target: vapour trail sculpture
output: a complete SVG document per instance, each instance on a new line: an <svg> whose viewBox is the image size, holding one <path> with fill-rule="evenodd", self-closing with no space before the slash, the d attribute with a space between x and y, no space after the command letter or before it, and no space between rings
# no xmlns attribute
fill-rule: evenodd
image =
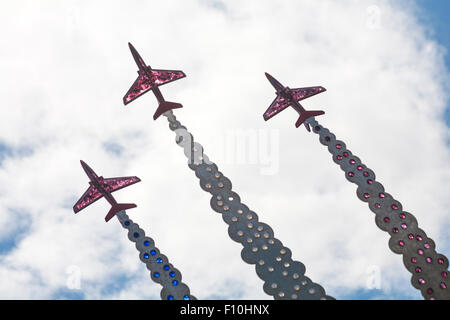
<svg viewBox="0 0 450 320"><path fill-rule="evenodd" d="M412 273L411 283L415 288L420 290L425 299L450 299L448 275L448 259L435 251L435 244L418 225L416 218L410 213L403 210L401 203L393 198L390 194L386 193L382 184L376 181L374 172L365 165L348 149L343 141L336 139L335 135L318 123L314 118L314 114L302 117L307 111L298 108L298 101L317 93L325 91L311 88L323 88L315 87L292 89L283 86L271 76L266 73L267 78L275 88L277 97L263 115L266 120L290 106L294 107L300 114L308 130L311 124L314 133L318 134L320 143L326 146L333 157L333 161L338 164L345 173L347 180L358 185L357 195L360 200L368 203L370 210L376 214L375 221L378 227L390 234L389 247L395 253L403 255L403 261L408 271ZM302 95L296 95L296 91L306 93ZM296 128L300 125L297 121ZM313 93L308 96L307 92Z"/></svg>
<svg viewBox="0 0 450 320"><path fill-rule="evenodd" d="M139 256L141 261L146 264L147 268L150 272L151 277L154 282L161 284L162 288L160 295L162 300L196 300L196 297L190 294L190 290L188 286L182 282L182 276L179 270L177 269L169 262L167 257L160 252L152 238L145 236L145 232L135 223L128 217L125 211L121 211L117 215L118 220L124 228L128 230L128 236L129 240L136 243L136 247L139 252Z"/></svg>
<svg viewBox="0 0 450 320"><path fill-rule="evenodd" d="M257 214L249 209L245 204L241 203L240 197L237 193L232 191L232 182L219 171L217 165L209 161L208 157L203 152L203 148L199 143L194 142L192 134L175 118L173 111L166 108L162 114L168 119L170 129L176 133L176 143L183 148L188 161L188 165L200 180L200 187L212 195L210 203L213 210L222 214L222 218L229 226L228 231L229 235L233 240L242 244L244 248L241 253L242 258L245 262L256 265L256 273L264 281L263 290L276 299L334 299L326 294L322 286L305 276L305 267L303 263L292 260L290 248L284 247L280 240L276 239L270 226L259 221ZM164 74L144 64L143 60L131 44L128 45L139 68L139 76L124 98L124 104L151 90L155 93L159 103L158 110L168 106L165 102L158 88L162 84L167 83L166 79L175 80L178 71L164 70ZM155 120L161 112L156 111L154 118ZM173 104L178 108L181 104Z"/></svg>
<svg viewBox="0 0 450 320"><path fill-rule="evenodd" d="M105 219L107 223L115 214L123 227L128 230L128 237L130 241L135 242L139 255L141 261L145 263L150 272L151 277L153 281L163 286L160 295L163 300L195 300L196 298L190 294L188 286L181 281L182 277L180 272L169 263L168 259L165 255L161 254L153 239L145 236L145 232L135 223L129 218L125 211L126 208L135 208L136 204L118 204L110 193L140 181L138 177L129 177L107 178L99 177L86 163L81 160L81 165L88 176L90 180L90 186L73 208L74 212L77 213L102 197L104 197L112 206L112 207Z"/></svg>

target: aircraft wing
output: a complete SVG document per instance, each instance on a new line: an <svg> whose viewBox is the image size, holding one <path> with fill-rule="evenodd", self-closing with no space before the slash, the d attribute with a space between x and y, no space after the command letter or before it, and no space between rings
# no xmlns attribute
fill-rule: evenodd
<svg viewBox="0 0 450 320"><path fill-rule="evenodd" d="M138 77L128 91L123 98L123 101L125 105L129 103L152 88L148 76L144 73L139 72L139 76Z"/></svg>
<svg viewBox="0 0 450 320"><path fill-rule="evenodd" d="M269 119L289 106L291 104L286 99L279 95L278 95L271 104L264 114L263 113L264 120L268 120Z"/></svg>
<svg viewBox="0 0 450 320"><path fill-rule="evenodd" d="M107 178L103 179L103 186L107 192L111 192L110 193L128 186L130 185L141 181L138 177L134 176L130 176L132 177L123 177Z"/></svg>
<svg viewBox="0 0 450 320"><path fill-rule="evenodd" d="M98 191L95 187L91 185L73 207L74 212L76 213L93 203L99 199L103 196L101 192Z"/></svg>
<svg viewBox="0 0 450 320"><path fill-rule="evenodd" d="M152 88L152 83L157 86L159 86L179 79L185 77L184 71L170 70L159 70L147 68L146 72L142 71L138 71L139 75L133 84L123 98L123 101L125 105L129 103L135 99L148 91Z"/></svg>
<svg viewBox="0 0 450 320"><path fill-rule="evenodd" d="M315 86L317 87L308 87L291 89L292 95L293 95L293 99L297 101L307 98L322 92L326 91L326 89L320 86Z"/></svg>
<svg viewBox="0 0 450 320"><path fill-rule="evenodd" d="M175 70L163 70L153 69L149 71L151 78L152 82L158 86L177 80L181 78L185 77L185 75L183 71Z"/></svg>

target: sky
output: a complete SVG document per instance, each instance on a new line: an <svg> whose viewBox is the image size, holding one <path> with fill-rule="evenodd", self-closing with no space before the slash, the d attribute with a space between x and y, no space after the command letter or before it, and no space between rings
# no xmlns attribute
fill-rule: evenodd
<svg viewBox="0 0 450 320"><path fill-rule="evenodd" d="M192 294L201 299L272 299L262 291L263 281L256 276L255 267L241 261L241 245L229 239L226 223L209 207L210 195L201 189L164 117L152 121L157 102L150 92L125 107L121 99L136 78L136 67L126 43L131 42L153 68L183 70L188 77L160 87L165 99L184 104L174 114L190 131L222 173L230 179L241 200L275 231L275 236L291 249L293 259L306 264L306 275L337 299L422 299L420 293L410 285L411 274L404 268L401 257L388 249L388 234L376 227L372 211L356 197L356 185L349 183L317 136L295 127L296 113L289 108L265 123L262 114L276 96L263 72L268 72L288 87L324 86L327 91L304 102L306 109L323 109L326 115L315 118L345 142L348 148L376 173L377 179L418 221L420 227L436 242L436 251L450 257L448 192L450 188L448 87L450 60L446 1L330 1L223 1L216 0L162 1L19 1L0 4L0 93L3 98L0 115L0 299L159 299L161 287L153 282L136 249L117 220L103 221L110 205L102 199L75 215L71 208L89 185L78 160L83 159L100 175L108 177L137 175L143 181L113 194L117 201L138 204L126 213L141 226L182 275Z"/></svg>

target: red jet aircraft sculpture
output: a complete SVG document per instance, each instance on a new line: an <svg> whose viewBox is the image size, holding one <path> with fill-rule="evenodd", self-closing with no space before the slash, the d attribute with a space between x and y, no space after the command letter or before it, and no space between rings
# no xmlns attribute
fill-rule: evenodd
<svg viewBox="0 0 450 320"><path fill-rule="evenodd" d="M111 193L115 191L141 181L137 176L127 177L105 178L101 176L99 177L84 161L80 160L82 167L91 181L89 182L90 186L74 206L72 210L76 213L93 203L102 197L104 197L112 206L105 218L106 223L119 212L128 209L136 207L135 204L118 204Z"/></svg>
<svg viewBox="0 0 450 320"><path fill-rule="evenodd" d="M321 86L290 89L289 87L285 87L273 77L269 74L265 73L266 77L276 90L277 97L275 99L266 111L263 116L266 121L286 108L292 106L300 115L295 125L298 128L303 123L308 131L310 131L310 127L308 123L305 122L308 118L324 114L324 111L319 110L315 111L306 111L298 101L299 101L325 91L327 90Z"/></svg>
<svg viewBox="0 0 450 320"><path fill-rule="evenodd" d="M184 77L185 77L184 71L174 70L161 70L153 69L145 64L143 60L131 43L128 43L130 49L134 59L139 69L138 74L140 74L124 97L123 101L125 105L147 92L147 91L152 90L156 97L159 103L159 105L153 117L154 121L163 113L172 109L182 108L182 104L166 101L165 101L158 87L159 86Z"/></svg>

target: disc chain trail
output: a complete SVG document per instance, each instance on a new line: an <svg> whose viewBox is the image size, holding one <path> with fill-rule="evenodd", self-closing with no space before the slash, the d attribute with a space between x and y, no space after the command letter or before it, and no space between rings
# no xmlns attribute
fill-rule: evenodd
<svg viewBox="0 0 450 320"><path fill-rule="evenodd" d="M231 239L242 244L241 258L248 264L255 264L256 273L264 282L263 291L276 299L323 300L334 299L333 297L326 295L324 288L305 276L305 267L303 263L292 260L290 248L284 247L280 240L276 239L270 226L259 221L257 214L249 209L245 204L241 203L240 197L237 193L232 191L232 182L219 171L217 165L209 161L207 155L203 153L203 148L199 143L194 142L192 134L179 122L171 110L163 114L169 120L169 128L176 133L176 143L183 148L188 161L188 165L200 180L200 187L212 195L210 203L213 210L221 214L224 221L229 225L228 232Z"/></svg>
<svg viewBox="0 0 450 320"><path fill-rule="evenodd" d="M145 263L153 281L162 285L163 287L160 294L162 300L197 300L194 296L190 294L189 287L181 281L182 277L180 271L175 268L169 262L167 257L160 253L159 249L156 247L153 239L145 235L145 232L135 223L129 218L125 211L121 211L117 215L119 221L124 228L128 230L128 236L129 240L136 243L136 247L139 252L139 257L141 261Z"/></svg>
<svg viewBox="0 0 450 320"><path fill-rule="evenodd" d="M412 273L411 282L414 288L419 289L425 299L450 299L448 275L448 259L435 251L435 243L418 225L416 218L410 213L403 210L401 203L393 198L390 194L386 193L382 184L376 181L374 172L362 163L360 159L347 149L344 142L336 139L335 135L317 122L314 118L309 118L308 122L313 128L313 132L319 135L319 142L328 147L328 151L332 154L334 162L338 164L344 172L347 180L358 185L357 196L361 201L367 202L371 211L375 213L375 222L378 227L390 234L389 247L394 253L403 255L403 261L407 270Z"/></svg>

